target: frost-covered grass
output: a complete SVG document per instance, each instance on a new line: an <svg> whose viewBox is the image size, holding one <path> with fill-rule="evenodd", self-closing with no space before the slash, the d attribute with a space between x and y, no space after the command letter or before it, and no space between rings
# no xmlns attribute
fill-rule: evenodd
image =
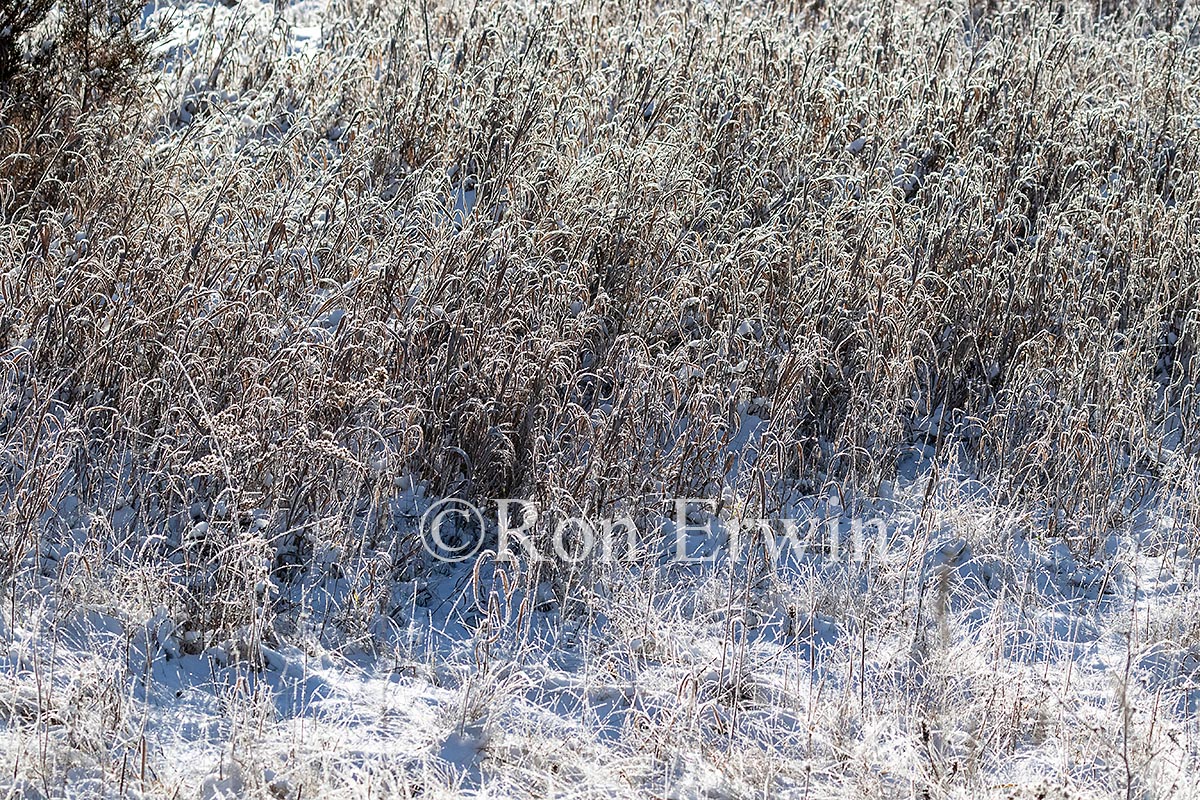
<svg viewBox="0 0 1200 800"><path fill-rule="evenodd" d="M1200 224L1200 9L1192 2L598 2L176 2L145 6L136 29L164 28L148 70L126 83L43 46L62 9L0 50L77 77L0 95L0 787L14 796L248 797L629 796L668 797L1190 797L1199 794L1200 544ZM746 518L885 519L891 539L859 561L815 552L775 565L758 558L680 565L650 554L622 563L437 563L421 548L420 515L444 497L529 499L546 517L630 515L648 532L670 515L674 497L713 498L717 533Z"/></svg>

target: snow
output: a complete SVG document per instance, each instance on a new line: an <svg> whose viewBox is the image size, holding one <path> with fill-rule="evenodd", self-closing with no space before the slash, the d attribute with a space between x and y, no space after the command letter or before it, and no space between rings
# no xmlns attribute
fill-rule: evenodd
<svg viewBox="0 0 1200 800"><path fill-rule="evenodd" d="M1190 641L1199 564L1182 549L1150 553L1131 535L1112 542L1106 566L1083 564L1060 542L1039 544L1037 535L946 481L935 494L935 511L923 510L928 475L916 469L896 482L895 499L874 501L897 533L889 553L870 552L862 564L812 551L768 569L754 560L722 560L719 536L704 543L713 561L618 567L579 588L582 616L549 592L498 578L495 566L438 565L429 579L393 587L390 611L357 646L317 619L350 604L352 591L344 580L283 590L305 594L312 613L293 629L259 645L231 640L198 649L161 606L138 613L111 601L67 604L49 579L20 604L36 611L5 622L0 698L9 787L14 758L29 757L40 734L71 753L69 730L99 723L107 703L121 716L104 748L74 752L59 778L78 787L87 775L96 780L146 751L150 784L215 798L250 796L264 786L281 797L332 779L430 781L451 792L509 795L530 769L619 796L653 785L662 796L694 798L742 795L756 759L775 766L763 775L780 797L802 796L800 774L834 782L837 752L853 762L843 786L892 785L935 764L967 763L989 736L1021 736L1013 759L980 764L980 786L1035 781L1085 745L1095 753L1120 746L1125 714L1145 741L1149 777L1168 782L1195 759L1200 648ZM923 596L906 564L912 547L922 548ZM481 615L476 590L492 596L493 613ZM912 717L914 703L929 709L926 723ZM49 710L62 721L22 719Z"/></svg>

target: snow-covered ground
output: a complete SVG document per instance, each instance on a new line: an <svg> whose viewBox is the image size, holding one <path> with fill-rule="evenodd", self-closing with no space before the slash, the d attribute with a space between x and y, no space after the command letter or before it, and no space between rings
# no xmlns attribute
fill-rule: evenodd
<svg viewBox="0 0 1200 800"><path fill-rule="evenodd" d="M770 567L758 552L736 563L688 564L650 558L552 582L531 583L529 563L499 567L487 558L451 566L432 562L421 580L382 587L334 578L293 588L296 613L282 616L260 642L230 640L201 649L154 602L154 582L100 588L88 579L86 560L66 561L16 606L35 611L3 616L3 782L25 797L161 794L209 798L363 796L584 796L741 797L904 796L920 790L963 796L1193 796L1198 737L1197 562L1184 544L1194 534L1164 517L1143 514L1125 536L1112 536L1091 566L986 500L970 480L945 478L929 493L930 475L916 467L887 500L878 499L860 509L886 519L893 540L856 560L815 551Z"/></svg>

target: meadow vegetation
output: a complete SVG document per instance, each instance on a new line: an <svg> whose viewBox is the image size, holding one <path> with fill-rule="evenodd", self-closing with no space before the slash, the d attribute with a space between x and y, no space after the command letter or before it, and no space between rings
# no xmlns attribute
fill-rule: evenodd
<svg viewBox="0 0 1200 800"><path fill-rule="evenodd" d="M803 580L743 574L720 591L613 579L609 592L580 566L524 565L511 581L565 621L609 617L606 640L633 662L682 659L665 634L720 617L721 664L708 696L696 671L674 717L632 715L620 737L626 784L605 788L582 744L560 776L528 742L490 750L501 793L666 793L663 775L725 773L716 795L1017 795L1020 791L1186 797L1198 750L1188 673L1132 702L1139 653L1168 640L1200 660L1200 630L1185 612L1198 589L1184 581L1168 621L1137 620L1141 556L1187 565L1200 555L1200 7L1185 0L688 2L436 0L279 5L3 0L0 4L0 584L8 638L81 604L120 608L134 620L169 618L184 656L221 646L265 670L269 651L298 640L313 612L311 587L342 580L348 589L317 638L379 652L376 618L395 619L435 573L416 536L416 498L528 498L552 514L662 516L676 497L718 498L721 517L778 515L835 497L848 514L875 508L909 485L913 544L899 561L807 573ZM1107 717L1083 714L1073 684L1037 683L1038 662L1008 604L1037 592L1012 561L994 514L1011 519L1028 547L1133 586L1122 602L1097 589L1090 626L1123 620L1126 649ZM64 720L39 688L27 706L0 698L0 721L15 739L85 752L104 793L169 793L182 784L151 780L115 722ZM805 677L752 686L750 595L768 582L808 638ZM956 553L993 554L998 566L977 585L926 565L948 538L965 541ZM42 770L12 791L72 792L72 773L33 745L7 771ZM306 797L361 792L366 767L352 759L309 778ZM944 620L991 591L996 639ZM516 691L475 647L474 699ZM393 765L373 778L396 791L432 777ZM1060 746L1037 781L1019 770L1025 753ZM898 751L878 745L891 725L906 744ZM818 701L826 654L835 691ZM261 786L281 798L305 781ZM647 646L647 618L665 632ZM838 629L822 651L816 630ZM504 625L532 625L525 609Z"/></svg>

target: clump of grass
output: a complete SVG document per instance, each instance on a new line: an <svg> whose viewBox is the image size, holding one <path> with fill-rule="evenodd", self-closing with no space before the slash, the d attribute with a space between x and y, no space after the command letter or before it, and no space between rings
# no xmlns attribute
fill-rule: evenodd
<svg viewBox="0 0 1200 800"><path fill-rule="evenodd" d="M1172 453L1186 457L1196 381L1197 265L1188 244L1196 174L1187 103L1196 65L1188 19L992 4L981 17L916 2L877 15L848 2L793 13L776 6L724 16L713 9L597 9L594 16L448 7L419 24L408 14L327 15L319 50L286 57L287 25L264 28L259 51L219 43L254 26L236 13L204 35L198 58L180 62L156 99L135 90L153 51L126 4L13 7L5 53L11 185L5 252L6 401L12 559L39 535L29 514L73 493L89 508L112 506L116 484L144 533L189 571L233 547L288 574L311 557L310 528L331 519L335 549L384 541L396 476L410 476L434 495L522 496L599 513L616 501L652 507L661 496L720 493L731 480L765 509L833 482L872 493L912 446L972 462L1002 492L1042 509L1052 532L1087 550L1124 517ZM74 467L60 480L34 480L42 450ZM270 520L258 545L245 545L250 518ZM205 547L189 545L189 530L208 523ZM45 126L66 132L67 147L50 146ZM59 37L49 51L34 47L40 30ZM44 59L57 79L33 85Z"/></svg>
<svg viewBox="0 0 1200 800"><path fill-rule="evenodd" d="M36 0L32 2L6 2L0 5L0 131L0 176L5 184L3 218L7 224L36 219L40 212L56 207L71 207L89 192L74 192L71 186L82 174L99 166L125 144L123 136L130 126L130 117L139 114L153 59L153 49L162 32L141 26L142 4L128 0Z"/></svg>

